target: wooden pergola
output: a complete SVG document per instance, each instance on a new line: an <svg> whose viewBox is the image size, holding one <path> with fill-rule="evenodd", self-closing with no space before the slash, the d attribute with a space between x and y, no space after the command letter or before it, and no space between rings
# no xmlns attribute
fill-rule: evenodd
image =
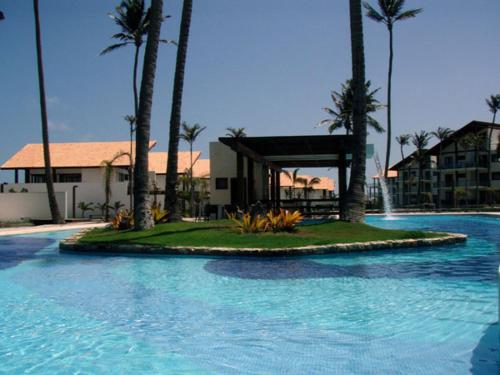
<svg viewBox="0 0 500 375"><path fill-rule="evenodd" d="M255 203L255 187L253 178L248 178L245 187L244 168L244 158L261 164L262 170L256 173L262 173L263 192L271 196L264 196L264 200L269 201L272 208L280 208L280 172L285 168L316 168L321 167L338 168L339 202L343 201L346 191L346 169L350 161L346 155L352 154L355 139L350 135L302 135L295 136L243 137L239 138L223 137L219 138L220 142L230 147L237 154L236 176L237 200L236 204L240 207L246 207L250 204ZM255 176L254 163L248 162L247 167L247 176Z"/></svg>

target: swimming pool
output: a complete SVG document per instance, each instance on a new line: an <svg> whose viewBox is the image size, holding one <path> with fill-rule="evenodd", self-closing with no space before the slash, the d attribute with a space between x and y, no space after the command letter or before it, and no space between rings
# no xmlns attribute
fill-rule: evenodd
<svg viewBox="0 0 500 375"><path fill-rule="evenodd" d="M368 218L368 223L387 228L414 228L467 233L470 237L466 244L411 251L316 256L282 259L196 257L83 256L57 253L57 243L67 232L0 238L0 373L81 374L327 374L496 374L500 372L497 317L498 311L497 268L500 263L500 218L484 216L408 216L396 221L387 221L374 217Z"/></svg>

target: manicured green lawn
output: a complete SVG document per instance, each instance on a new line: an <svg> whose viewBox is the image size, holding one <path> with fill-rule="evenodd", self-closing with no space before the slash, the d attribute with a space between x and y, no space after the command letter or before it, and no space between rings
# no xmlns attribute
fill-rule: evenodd
<svg viewBox="0 0 500 375"><path fill-rule="evenodd" d="M296 247L310 245L319 245L383 240L412 239L437 237L439 234L416 231L390 230L378 228L364 224L355 224L337 221L309 226L299 226L296 233L277 233L241 234L236 232L231 222L227 221L214 221L206 223L194 223L182 222L157 225L154 229L142 232L126 231L117 232L111 229L96 229L86 234L79 242L105 243L112 242L133 244L175 246L196 246L219 247L252 248L265 248Z"/></svg>

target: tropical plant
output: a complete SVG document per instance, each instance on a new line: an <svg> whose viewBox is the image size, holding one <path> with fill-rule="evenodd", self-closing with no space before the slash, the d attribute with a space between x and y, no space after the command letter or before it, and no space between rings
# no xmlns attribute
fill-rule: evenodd
<svg viewBox="0 0 500 375"><path fill-rule="evenodd" d="M162 210L161 208L161 204L157 203L153 203L151 206L151 213L155 224L166 223L168 220L168 213L166 210Z"/></svg>
<svg viewBox="0 0 500 375"><path fill-rule="evenodd" d="M96 205L95 205L98 210L100 210L102 218L103 217L105 217L105 212L108 207L109 209L109 205L104 202L105 203L96 203Z"/></svg>
<svg viewBox="0 0 500 375"><path fill-rule="evenodd" d="M490 95L490 97L486 99L486 103L490 112L492 113L492 124L495 124L496 116L497 113L500 108L500 94L495 95ZM493 126L489 128L488 137L488 176L489 186L491 186L491 161L492 163L491 147L493 130ZM500 147L500 141L499 144Z"/></svg>
<svg viewBox="0 0 500 375"><path fill-rule="evenodd" d="M182 133L180 137L189 144L190 156L190 166L189 170L190 186L190 204L191 216L194 216L194 193L193 170L194 163L193 160L193 145L197 138L206 128L201 126L197 123L191 126L184 122L182 124Z"/></svg>
<svg viewBox="0 0 500 375"><path fill-rule="evenodd" d="M180 216L178 212L176 188L178 168L178 150L180 134L182 101L184 82L185 68L187 51L192 12L193 0L184 0L183 3L182 15L180 27L179 42L177 52L175 72L172 99L172 103L170 119L169 138L168 154L165 187L165 200L164 207L169 213L169 220L179 220Z"/></svg>
<svg viewBox="0 0 500 375"><path fill-rule="evenodd" d="M352 80L348 80L342 85L340 93L332 90L331 97L336 109L327 108L323 108L324 111L329 114L332 118L320 121L317 126L328 126L328 130L331 135L336 129L345 129L347 135L352 134L353 124L352 125L353 117L353 99ZM366 94L365 100L366 102L367 124L378 133L384 132L384 130L380 123L374 118L367 114L375 112L384 106L374 97L380 88L370 91L371 82L367 81L365 86Z"/></svg>
<svg viewBox="0 0 500 375"><path fill-rule="evenodd" d="M437 160L438 168L438 208L442 207L441 206L441 196L442 176L441 172L442 164L441 157L443 149L443 142L451 136L454 132L449 128L443 127L439 127L436 131L431 132L431 136L432 135L439 140L439 152Z"/></svg>
<svg viewBox="0 0 500 375"><path fill-rule="evenodd" d="M116 230L128 230L134 228L134 212L125 209L125 210L118 211L115 216L112 220L112 228Z"/></svg>
<svg viewBox="0 0 500 375"><path fill-rule="evenodd" d="M85 203L87 202L82 201L80 202L79 202L77 207L81 210L82 218L84 218L87 211L94 211L93 204L93 202Z"/></svg>
<svg viewBox="0 0 500 375"><path fill-rule="evenodd" d="M426 148L428 144L431 137L431 134L423 130L418 133L415 132L412 136L412 142L416 149L414 157L417 162L418 166L418 172L417 195L417 200L418 204L422 204L422 181L424 165L427 156L426 153Z"/></svg>
<svg viewBox="0 0 500 375"><path fill-rule="evenodd" d="M320 183L321 179L317 177L314 177L310 179L304 178L300 178L299 183L303 185L304 197L304 199L308 199L309 193L313 190L314 186Z"/></svg>
<svg viewBox="0 0 500 375"><path fill-rule="evenodd" d="M247 136L246 132L244 127L240 128L235 128L230 127L226 128L227 131L226 136L234 138L242 138Z"/></svg>
<svg viewBox="0 0 500 375"><path fill-rule="evenodd" d="M368 2L364 2L364 6L367 11L367 16L376 22L385 24L389 32L389 56L388 79L387 102L387 137L386 160L384 174L387 179L390 160L391 134L392 129L391 120L391 92L392 84L393 54L393 27L396 22L405 20L416 17L420 13L422 12L422 9L403 10L405 0L378 0L379 10L375 10Z"/></svg>
<svg viewBox="0 0 500 375"><path fill-rule="evenodd" d="M241 219L236 218L236 215L225 212L229 219L235 223L238 230L242 233L257 233L263 231L265 231L268 224L268 220L258 215L254 217L249 213L244 213Z"/></svg>
<svg viewBox="0 0 500 375"><path fill-rule="evenodd" d="M401 134L395 138L396 142L400 145L400 149L402 160L404 160L405 159L403 147L409 145L409 144L411 137L411 135L409 134Z"/></svg>
<svg viewBox="0 0 500 375"><path fill-rule="evenodd" d="M274 232L292 232L296 230L296 225L302 221L303 217L301 213L297 210L293 212L288 211L281 208L279 214L274 213L271 209L266 216L268 222L267 229L271 230Z"/></svg>
<svg viewBox="0 0 500 375"><path fill-rule="evenodd" d="M101 163L101 167L103 171L103 179L105 194L105 203L106 207L105 208L104 217L105 221L109 221L109 209L110 201L112 194L111 184L114 173L114 168L113 163L117 160L124 156L128 156L130 159L130 155L126 152L121 151L116 154L109 160L103 160Z"/></svg>
<svg viewBox="0 0 500 375"><path fill-rule="evenodd" d="M341 206L340 219L353 222L363 222L365 214L365 199L364 188L366 177L366 150L367 128L365 77L365 61L364 52L363 29L361 6L361 0L349 0L350 10L351 45L352 67L353 115L352 117L353 125L354 147L352 155L352 164L348 192L346 202Z"/></svg>
<svg viewBox="0 0 500 375"><path fill-rule="evenodd" d="M44 74L42 52L41 35L38 0L33 0L34 13L35 19L36 48L39 90L39 96L41 116L41 120L43 147L44 168L48 199L53 224L60 224L64 223L64 220L60 213L55 194L51 164L50 149L50 144L48 126L48 117L47 113Z"/></svg>
<svg viewBox="0 0 500 375"><path fill-rule="evenodd" d="M150 127L152 100L154 91L154 83L162 20L163 20L162 12L163 0L152 0L150 11L150 21L145 51L142 77L139 101L139 106L136 129L136 144L134 178L134 224L136 230L144 230L154 227L154 223L151 217L149 203L149 178L148 161L150 134Z"/></svg>
<svg viewBox="0 0 500 375"><path fill-rule="evenodd" d="M291 181L291 185L289 191L290 198L292 199L294 198L294 194L295 186L300 183L303 179L303 178L298 175L300 168L296 168L291 174L288 170L283 170L283 172Z"/></svg>
<svg viewBox="0 0 500 375"><path fill-rule="evenodd" d="M10 188L8 192L11 193L17 193L17 192L14 188Z"/></svg>

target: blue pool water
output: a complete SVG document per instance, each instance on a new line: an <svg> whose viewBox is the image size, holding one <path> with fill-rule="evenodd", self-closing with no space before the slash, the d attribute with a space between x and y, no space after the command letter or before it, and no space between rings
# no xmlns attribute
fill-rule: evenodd
<svg viewBox="0 0 500 375"><path fill-rule="evenodd" d="M195 257L151 257L83 256L57 253L57 241L69 234L63 233L18 237L0 237L0 374L32 373L37 374L424 374L500 374L499 330L497 325L498 299L496 271L500 261L500 218L481 216L414 216L395 221L369 218L368 223L387 228L414 228L467 233L470 237L466 244L413 251L366 253L278 259Z"/></svg>

